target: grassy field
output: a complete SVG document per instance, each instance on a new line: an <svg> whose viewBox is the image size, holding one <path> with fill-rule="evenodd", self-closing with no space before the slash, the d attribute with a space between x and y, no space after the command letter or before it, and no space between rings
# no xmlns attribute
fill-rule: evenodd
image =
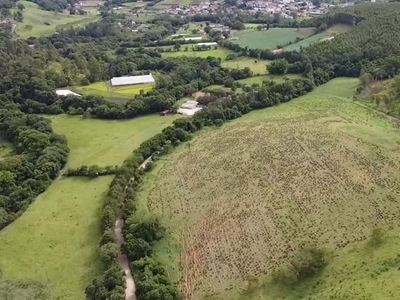
<svg viewBox="0 0 400 300"><path fill-rule="evenodd" d="M82 178L60 178L55 180L46 192L39 196L36 200L22 216L9 226L0 232L0 268L3 280L34 280L44 284L51 293L51 299L68 300L84 299L84 289L88 282L95 277L100 268L99 264L98 243L100 236L100 215L104 197L113 176L105 176L97 179L89 180ZM77 167L86 164L97 164L101 166L112 165L119 165L136 148L144 141L160 131L174 120L177 116L149 116L123 121L108 121L65 116L52 117L54 131L66 135L71 150L68 165L72 167Z"/></svg>
<svg viewBox="0 0 400 300"><path fill-rule="evenodd" d="M250 68L254 75L261 75L266 74L266 65L270 62L266 60L257 60L253 58L244 57L240 57L234 60L226 61L225 61L221 63L222 67L226 68L237 69L242 69L246 67Z"/></svg>
<svg viewBox="0 0 400 300"><path fill-rule="evenodd" d="M285 47L283 48L286 50L291 51L296 50L300 50L301 47L305 47L311 44L333 36L347 31L351 29L351 26L343 24L336 24L325 31L321 33L310 36L298 42Z"/></svg>
<svg viewBox="0 0 400 300"><path fill-rule="evenodd" d="M176 57L180 56L197 57L205 58L209 56L220 58L224 60L227 56L229 54L234 52L231 51L220 47L217 49L215 49L203 51L195 51L191 50L187 51L182 50L177 52L169 52L162 53L162 57ZM182 46L183 49L186 46Z"/></svg>
<svg viewBox="0 0 400 300"><path fill-rule="evenodd" d="M180 287L186 297L197 300L207 293L220 292L220 299L346 299L400 299L400 289L394 288L399 279L398 247L400 242L398 233L382 255L357 243L369 238L373 228L381 223L386 229L398 230L398 220L400 216L400 176L398 172L400 165L400 133L397 123L351 100L359 80L346 78L338 78L318 88L310 94L276 107L255 111L225 125L221 128L209 128L195 135L188 148L187 142L157 163L156 169L147 176L139 194L138 218L150 214L159 216L169 229L168 237L157 246L156 255L165 265L172 278L180 280ZM249 287L248 276L267 273L283 264L304 245L324 247L336 249L322 281L315 281L310 285L299 286L297 291L288 291L278 288L264 289L247 296L243 292ZM370 258L374 260L371 266L367 264ZM358 281L368 277L364 284Z"/></svg>
<svg viewBox="0 0 400 300"><path fill-rule="evenodd" d="M88 14L83 16L79 15L68 15L64 13L60 13L41 10L37 4L26 1L18 1L18 3L22 3L25 7L23 14L24 19L22 23L17 23L17 26L15 30L16 35L20 38L26 38L32 36L37 37L50 35L62 28L79 27L98 20L99 18L96 14L96 10L92 9ZM45 22L51 24L46 26Z"/></svg>
<svg viewBox="0 0 400 300"><path fill-rule="evenodd" d="M290 79L299 78L300 76L301 75L288 74L286 75L268 75L256 76L239 80L237 81L239 82L250 85L255 84L253 83L259 84L261 85L263 81L267 81L271 80L275 81L279 83L284 81L286 78Z"/></svg>
<svg viewBox="0 0 400 300"><path fill-rule="evenodd" d="M147 84L135 85L116 87L110 87L106 82L102 81L103 82L98 82L90 84L86 86L75 86L71 89L82 94L101 96L110 101L121 103L131 98L135 95L140 94L140 91L146 92L150 90L154 87L154 84Z"/></svg>
<svg viewBox="0 0 400 300"><path fill-rule="evenodd" d="M314 30L313 28L302 28L298 31L293 28L272 28L265 31L259 31L255 29L247 29L235 32L234 36L240 39L232 42L238 44L243 47L255 48L264 49L275 49L279 45L283 45L291 41L293 41L298 37L302 38L307 37L313 34Z"/></svg>
<svg viewBox="0 0 400 300"><path fill-rule="evenodd" d="M167 9L171 7L172 6L178 5L181 6L188 6L191 4L195 4L203 2L200 0L164 0L155 4L154 9Z"/></svg>

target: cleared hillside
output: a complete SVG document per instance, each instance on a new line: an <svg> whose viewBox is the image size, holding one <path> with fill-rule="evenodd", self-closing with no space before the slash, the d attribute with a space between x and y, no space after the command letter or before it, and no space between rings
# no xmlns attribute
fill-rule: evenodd
<svg viewBox="0 0 400 300"><path fill-rule="evenodd" d="M396 228L400 214L399 184L400 176L397 171L400 166L399 144L400 134L395 123L350 100L357 85L357 79L340 78L319 87L308 95L279 106L253 112L220 128L209 129L196 135L193 140L181 146L172 154L162 159L154 171L147 177L140 193L137 217L153 214L159 216L169 229L169 237L163 240L157 248L156 256L166 265L171 278L179 280L182 292L187 298L201 299L208 293L216 293L223 299L239 298L238 287L243 287L250 276L268 273L285 263L304 246L326 247L330 249L340 249L350 244L368 239L373 229L380 224L388 228ZM354 286L348 284L342 292L346 296ZM370 295L360 290L357 300ZM384 289L378 283L375 289ZM399 296L399 291L389 291Z"/></svg>

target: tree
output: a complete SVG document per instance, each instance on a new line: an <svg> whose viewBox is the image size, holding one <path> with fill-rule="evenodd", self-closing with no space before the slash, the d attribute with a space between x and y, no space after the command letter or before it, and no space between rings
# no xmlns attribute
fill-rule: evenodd
<svg viewBox="0 0 400 300"><path fill-rule="evenodd" d="M289 65L287 60L285 59L279 59L273 61L266 66L267 70L270 74L285 74L287 69Z"/></svg>
<svg viewBox="0 0 400 300"><path fill-rule="evenodd" d="M182 46L178 43L177 42L174 46L175 51L179 51L181 47Z"/></svg>
<svg viewBox="0 0 400 300"><path fill-rule="evenodd" d="M106 244L105 244L100 247L100 257L104 264L107 265L107 266L112 264L117 259L118 255L118 247L116 243L110 242Z"/></svg>
<svg viewBox="0 0 400 300"><path fill-rule="evenodd" d="M22 11L26 8L25 7L22 3L18 3L17 6L18 9Z"/></svg>

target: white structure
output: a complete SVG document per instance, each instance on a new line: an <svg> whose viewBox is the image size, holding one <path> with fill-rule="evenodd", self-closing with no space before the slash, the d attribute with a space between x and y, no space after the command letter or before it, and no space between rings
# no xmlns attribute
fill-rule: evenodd
<svg viewBox="0 0 400 300"><path fill-rule="evenodd" d="M177 111L180 114L188 116L192 116L193 115L197 112L203 109L202 108L198 106L198 102L193 100L190 100L181 105Z"/></svg>
<svg viewBox="0 0 400 300"><path fill-rule="evenodd" d="M66 90L62 89L64 90L56 90L56 94L60 96L66 96L71 95L80 97L81 95L70 90Z"/></svg>
<svg viewBox="0 0 400 300"><path fill-rule="evenodd" d="M151 73L150 75L133 76L113 77L111 80L111 85L114 86L134 85L139 84L148 84L155 83L155 81Z"/></svg>
<svg viewBox="0 0 400 300"><path fill-rule="evenodd" d="M182 33L184 34L172 34L171 37L180 37L183 36L181 37L186 36L189 34Z"/></svg>
<svg viewBox="0 0 400 300"><path fill-rule="evenodd" d="M198 41L202 40L202 37L188 37L183 39L186 41Z"/></svg>
<svg viewBox="0 0 400 300"><path fill-rule="evenodd" d="M197 46L218 46L218 43L216 42L207 42L203 43L197 43Z"/></svg>

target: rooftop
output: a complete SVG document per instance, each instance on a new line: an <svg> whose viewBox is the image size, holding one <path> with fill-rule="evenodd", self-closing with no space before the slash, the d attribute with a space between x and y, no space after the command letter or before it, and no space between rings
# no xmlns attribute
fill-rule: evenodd
<svg viewBox="0 0 400 300"><path fill-rule="evenodd" d="M113 86L130 85L139 84L154 83L155 81L151 73L150 75L131 76L113 77L111 80L111 85Z"/></svg>

